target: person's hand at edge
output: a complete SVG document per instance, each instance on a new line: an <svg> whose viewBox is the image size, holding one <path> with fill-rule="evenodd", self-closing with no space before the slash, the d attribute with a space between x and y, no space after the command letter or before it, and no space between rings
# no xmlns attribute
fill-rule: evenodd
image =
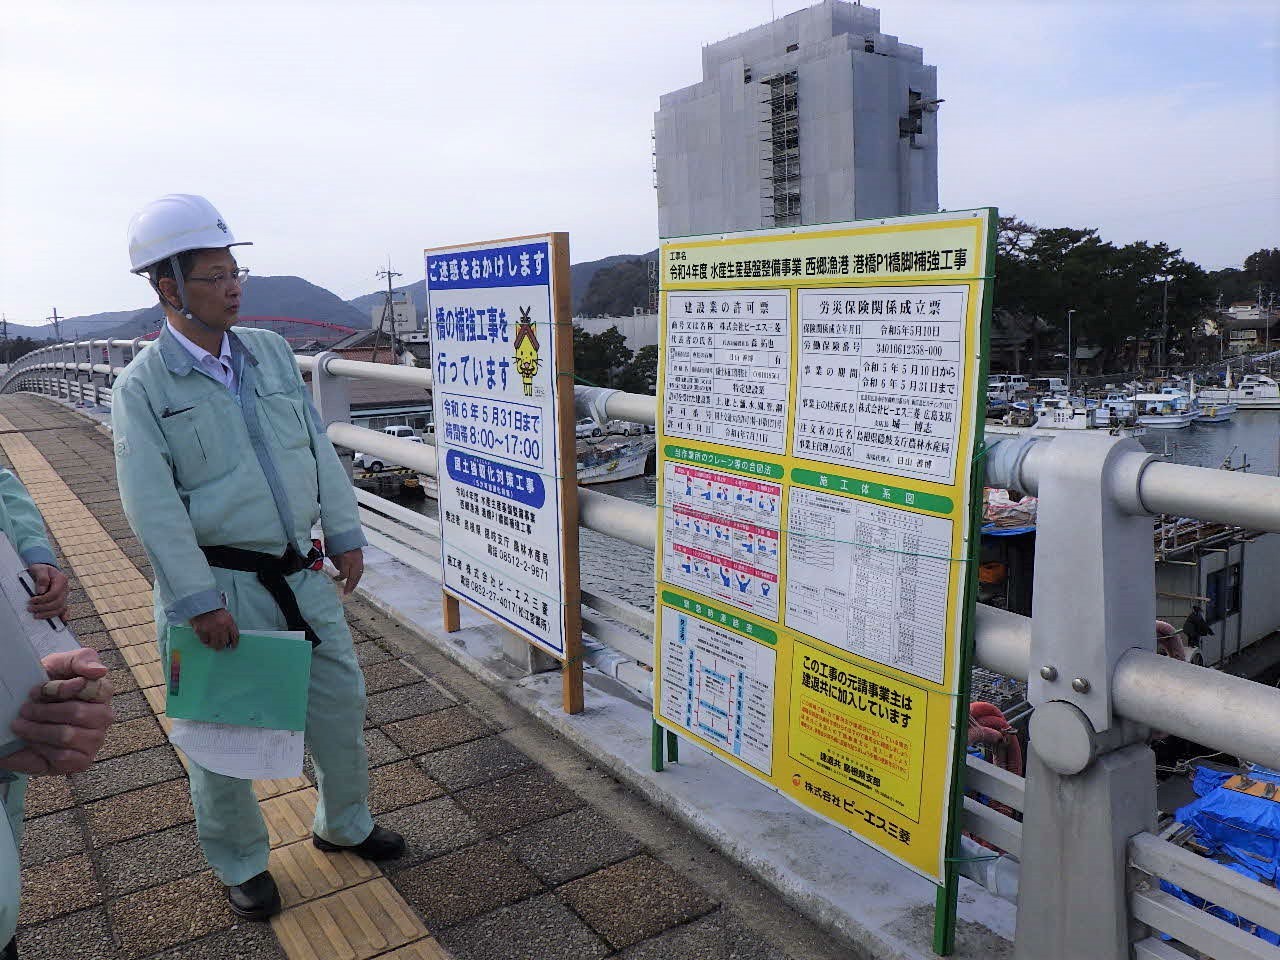
<svg viewBox="0 0 1280 960"><path fill-rule="evenodd" d="M114 718L110 702L113 690L95 650L82 648L78 650L52 654L42 661L50 681L33 688L12 725L13 733L27 742L27 747L0 759L0 768L36 775L64 774L83 771L92 763Z"/></svg>
<svg viewBox="0 0 1280 960"><path fill-rule="evenodd" d="M343 583L342 596L347 597L353 593L362 577L364 568L362 548L356 548L330 558L337 571L336 581Z"/></svg>
<svg viewBox="0 0 1280 960"><path fill-rule="evenodd" d="M67 611L66 601L69 585L67 576L57 567L43 563L35 563L28 568L37 594L28 601L28 610L38 619L65 618Z"/></svg>

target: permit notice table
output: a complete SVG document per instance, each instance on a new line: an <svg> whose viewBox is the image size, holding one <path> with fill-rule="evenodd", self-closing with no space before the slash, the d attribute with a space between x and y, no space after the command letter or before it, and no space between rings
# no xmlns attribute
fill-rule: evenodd
<svg viewBox="0 0 1280 960"><path fill-rule="evenodd" d="M654 720L953 892L949 859L954 834L971 634L975 509L983 486L975 457L982 441L986 347L996 211L983 209L934 215L667 240L662 243L658 443L658 550Z"/></svg>

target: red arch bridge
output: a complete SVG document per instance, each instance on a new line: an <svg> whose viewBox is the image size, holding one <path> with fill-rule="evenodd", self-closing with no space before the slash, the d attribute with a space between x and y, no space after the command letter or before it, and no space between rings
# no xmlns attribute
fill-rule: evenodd
<svg viewBox="0 0 1280 960"><path fill-rule="evenodd" d="M298 317L255 315L241 315L237 324L268 329L297 325L312 328L305 333L294 330L287 333L278 330L293 346L313 341L328 345L345 338L351 334L360 332L359 328L323 321ZM158 331L146 335L143 339L150 340L158 336Z"/></svg>

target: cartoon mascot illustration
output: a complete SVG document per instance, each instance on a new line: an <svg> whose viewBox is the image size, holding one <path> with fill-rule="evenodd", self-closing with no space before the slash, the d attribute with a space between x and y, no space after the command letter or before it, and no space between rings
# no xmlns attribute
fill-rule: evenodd
<svg viewBox="0 0 1280 960"><path fill-rule="evenodd" d="M536 334L534 324L530 317L531 307L520 307L520 319L515 330L514 345L515 369L521 378L525 396L533 396L533 380L542 362L538 356L539 344Z"/></svg>

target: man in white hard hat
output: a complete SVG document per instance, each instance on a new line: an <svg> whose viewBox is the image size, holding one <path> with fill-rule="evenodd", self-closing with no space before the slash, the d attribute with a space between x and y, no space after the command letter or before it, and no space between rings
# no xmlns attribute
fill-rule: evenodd
<svg viewBox="0 0 1280 960"><path fill-rule="evenodd" d="M113 426L118 478L124 509L155 570L155 617L163 655L168 625L189 623L202 642L216 650L236 646L240 631L303 630L314 646L305 737L314 760L319 798L313 825L313 843L326 852L345 850L373 860L396 858L405 851L401 835L374 825L367 805L368 779L363 730L366 692L340 601L311 544L311 528L320 521L327 552L348 595L361 577L363 537L353 489L309 402L291 349L283 338L262 330L235 328L245 274L231 252L238 242L216 209L202 197L170 194L146 206L129 224L129 249L133 273L146 274L160 299L167 321L156 343L134 359L113 389ZM269 837L250 782L223 776L189 763L189 777L200 843L238 916L263 920L280 909L279 891L267 870Z"/></svg>

